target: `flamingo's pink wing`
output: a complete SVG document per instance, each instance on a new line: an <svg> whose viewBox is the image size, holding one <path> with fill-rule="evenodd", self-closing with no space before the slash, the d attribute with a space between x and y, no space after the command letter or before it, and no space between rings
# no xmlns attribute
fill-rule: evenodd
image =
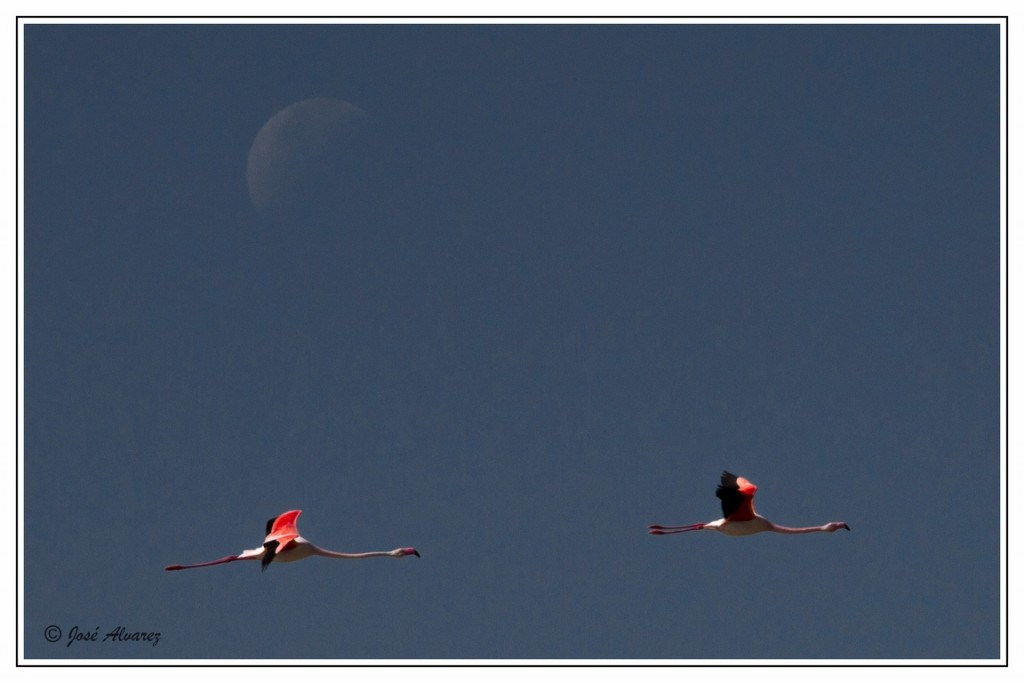
<svg viewBox="0 0 1024 683"><path fill-rule="evenodd" d="M716 496L720 499L722 504L723 516L731 521L748 521L754 519L756 514L753 507L753 498L758 488L746 479L735 475L727 471L722 471L721 482L716 491Z"/></svg>
<svg viewBox="0 0 1024 683"><path fill-rule="evenodd" d="M283 513L267 522L267 541L276 539L279 540L284 537L294 537L299 535L296 522L302 510L294 510Z"/></svg>

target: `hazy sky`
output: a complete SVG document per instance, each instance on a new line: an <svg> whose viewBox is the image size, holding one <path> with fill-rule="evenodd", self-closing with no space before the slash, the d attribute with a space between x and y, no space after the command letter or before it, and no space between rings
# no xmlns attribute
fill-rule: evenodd
<svg viewBox="0 0 1024 683"><path fill-rule="evenodd" d="M999 26L990 25L294 26L26 26L24 31L25 195L24 655L30 658L644 659L999 658L999 250ZM278 221L257 214L245 185L248 149L266 120L289 105L315 96L342 99L365 111L370 128L357 159L363 191ZM205 561L261 545L267 518L296 507L303 536L324 547L355 552L415 545L423 558L225 566L167 574L166 564ZM851 533L731 538L711 533L649 537L646 525L710 521L722 515L713 491L724 468L756 482L758 512L785 526L847 521ZM117 628L161 635L158 644L101 639ZM74 628L101 640L67 644Z"/></svg>

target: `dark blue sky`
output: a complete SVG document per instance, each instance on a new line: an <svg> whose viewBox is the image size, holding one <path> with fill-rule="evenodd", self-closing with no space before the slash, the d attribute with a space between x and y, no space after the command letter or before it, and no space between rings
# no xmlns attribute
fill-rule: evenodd
<svg viewBox="0 0 1024 683"><path fill-rule="evenodd" d="M1000 312L999 26L995 25L609 26L27 26L24 32L25 252L24 653L28 658L621 659L999 658ZM246 192L246 158L256 133L276 111L313 96L343 99L365 110L375 132L364 162L374 201L276 222L257 215ZM645 527L720 518L714 488L724 467L758 484L758 512L783 525L849 522L850 534L732 538L709 533L653 538ZM327 548L364 552L414 544L424 557L343 562L316 559L259 570L254 562L165 574L166 564L211 560L261 544L266 518L300 507L302 535ZM65 643L74 628L161 632L160 644ZM49 624L62 629L59 643L43 637Z"/></svg>

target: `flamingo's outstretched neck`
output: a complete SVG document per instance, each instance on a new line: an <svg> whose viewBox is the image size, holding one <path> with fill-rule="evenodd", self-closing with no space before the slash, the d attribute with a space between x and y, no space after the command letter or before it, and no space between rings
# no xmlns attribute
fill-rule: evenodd
<svg viewBox="0 0 1024 683"><path fill-rule="evenodd" d="M397 548L391 551L375 551L360 553L346 553L328 550L314 545L311 554L326 557L340 559L361 559L375 557L394 557L398 558L410 555L420 556L418 552L415 548Z"/></svg>
<svg viewBox="0 0 1024 683"><path fill-rule="evenodd" d="M849 530L849 526L843 522L831 522L822 526L792 528L779 525L772 523L770 530L778 533L789 534L801 534L817 532L822 532L831 533L839 529L844 529Z"/></svg>
<svg viewBox="0 0 1024 683"><path fill-rule="evenodd" d="M704 529L706 525L703 523L680 526L649 525L649 534L656 535L663 535L679 533Z"/></svg>

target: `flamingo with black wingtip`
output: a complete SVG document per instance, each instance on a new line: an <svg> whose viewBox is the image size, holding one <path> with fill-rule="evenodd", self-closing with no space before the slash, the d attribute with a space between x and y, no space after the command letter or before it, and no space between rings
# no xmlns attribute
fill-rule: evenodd
<svg viewBox="0 0 1024 683"><path fill-rule="evenodd" d="M757 487L745 478L737 476L727 471L723 471L720 484L717 488L716 495L721 501L724 518L715 521L679 526L649 525L649 533L655 535L663 535L702 530L716 531L731 536L744 536L764 532L773 532L787 534L800 534L818 532L832 533L839 529L849 530L849 526L844 522L830 522L821 526L791 528L779 525L766 519L755 512L753 502Z"/></svg>
<svg viewBox="0 0 1024 683"><path fill-rule="evenodd" d="M229 556L213 561L189 565L171 565L164 568L170 571L210 566L243 560L261 560L262 571L266 569L271 562L291 562L315 556L339 559L360 559L374 557L392 557L399 558L411 555L420 556L417 550L411 547L400 548L390 551L380 551L360 553L345 553L322 549L299 535L296 522L302 510L291 510L267 521L266 537L262 547L243 551L242 554Z"/></svg>

